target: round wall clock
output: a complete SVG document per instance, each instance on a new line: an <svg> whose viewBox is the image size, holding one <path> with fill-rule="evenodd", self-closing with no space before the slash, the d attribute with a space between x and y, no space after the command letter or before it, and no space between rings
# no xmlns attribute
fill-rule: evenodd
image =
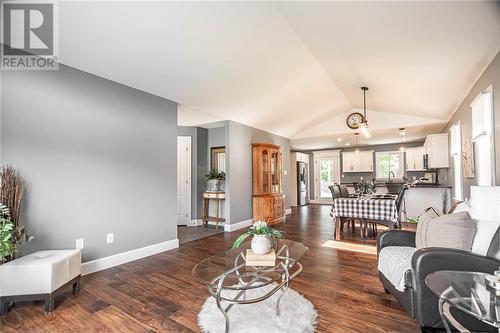
<svg viewBox="0 0 500 333"><path fill-rule="evenodd" d="M360 125L360 124L364 122L364 117L361 113L357 112L353 112L347 117L346 122L347 126L352 129L358 129Z"/></svg>

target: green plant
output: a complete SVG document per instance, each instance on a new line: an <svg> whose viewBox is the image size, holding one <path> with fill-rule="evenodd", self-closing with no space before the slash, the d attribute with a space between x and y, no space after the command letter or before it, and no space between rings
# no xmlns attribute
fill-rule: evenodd
<svg viewBox="0 0 500 333"><path fill-rule="evenodd" d="M208 173L206 174L205 178L205 182L209 181L210 180L225 180L225 173L223 172L219 172L215 169L213 169Z"/></svg>
<svg viewBox="0 0 500 333"><path fill-rule="evenodd" d="M15 250L14 243L15 230L13 222L11 222L9 209L4 205L0 202L0 262L3 262L9 259L13 255Z"/></svg>
<svg viewBox="0 0 500 333"><path fill-rule="evenodd" d="M249 230L238 237L233 244L233 248L238 248L243 242L246 238L252 235L257 235L266 236L272 239L275 238L282 238L283 236L282 232L279 231L268 226L266 222L261 221L257 221L251 226Z"/></svg>
<svg viewBox="0 0 500 333"><path fill-rule="evenodd" d="M419 217L408 217L407 220L408 223L413 224L418 224L419 220Z"/></svg>
<svg viewBox="0 0 500 333"><path fill-rule="evenodd" d="M17 170L13 167L8 165L0 168L0 203L2 207L0 214L1 219L0 224L0 248L0 264L7 261L15 259L17 245L32 240L34 237L29 236L25 227L21 225L21 206L24 190L24 181Z"/></svg>

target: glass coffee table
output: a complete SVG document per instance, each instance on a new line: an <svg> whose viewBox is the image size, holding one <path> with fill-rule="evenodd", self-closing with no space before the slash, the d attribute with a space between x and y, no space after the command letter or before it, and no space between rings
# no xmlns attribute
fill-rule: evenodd
<svg viewBox="0 0 500 333"><path fill-rule="evenodd" d="M447 332L451 332L448 322L460 332L471 332L452 316L450 309L452 307L457 309L485 323L498 329L500 328L500 285L495 286L494 284L488 282L492 275L484 273L475 272L453 271L439 271L430 274L426 277L425 282L429 289L439 297L439 311L444 325Z"/></svg>
<svg viewBox="0 0 500 333"><path fill-rule="evenodd" d="M236 304L250 304L264 301L280 290L276 306L276 314L280 315L279 303L283 295L287 290L291 280L303 270L300 261L308 251L308 248L301 243L284 239L275 240L274 248L276 252L276 261L274 266L245 266L245 254L251 242L245 242L238 248L233 248L204 259L193 268L192 273L195 280L207 286L210 295L214 297L218 307L225 319L225 332L229 332L229 324L228 311ZM265 295L254 298L247 298L246 291L266 286L275 284ZM224 291L237 291L230 293L224 294ZM225 307L222 302L230 303ZM234 295L228 298L227 294Z"/></svg>

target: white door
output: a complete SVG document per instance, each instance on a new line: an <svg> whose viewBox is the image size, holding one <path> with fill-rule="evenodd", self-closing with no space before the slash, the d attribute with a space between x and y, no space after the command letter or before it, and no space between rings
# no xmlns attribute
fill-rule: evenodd
<svg viewBox="0 0 500 333"><path fill-rule="evenodd" d="M177 225L188 225L191 218L191 137L187 136L178 136L177 139Z"/></svg>
<svg viewBox="0 0 500 333"><path fill-rule="evenodd" d="M320 157L316 158L315 165L315 178L316 200L331 200L332 198L331 192L329 186L336 183L340 183L340 173L339 156L333 156L331 157Z"/></svg>

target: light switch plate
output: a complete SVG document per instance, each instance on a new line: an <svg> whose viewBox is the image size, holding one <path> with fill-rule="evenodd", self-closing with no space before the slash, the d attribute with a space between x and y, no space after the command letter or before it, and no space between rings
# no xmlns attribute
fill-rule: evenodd
<svg viewBox="0 0 500 333"><path fill-rule="evenodd" d="M114 234L112 233L108 233L107 236L107 244L109 244L113 243L114 239Z"/></svg>
<svg viewBox="0 0 500 333"><path fill-rule="evenodd" d="M84 247L84 239L82 238L80 238L76 240L76 249L79 250L83 249Z"/></svg>

